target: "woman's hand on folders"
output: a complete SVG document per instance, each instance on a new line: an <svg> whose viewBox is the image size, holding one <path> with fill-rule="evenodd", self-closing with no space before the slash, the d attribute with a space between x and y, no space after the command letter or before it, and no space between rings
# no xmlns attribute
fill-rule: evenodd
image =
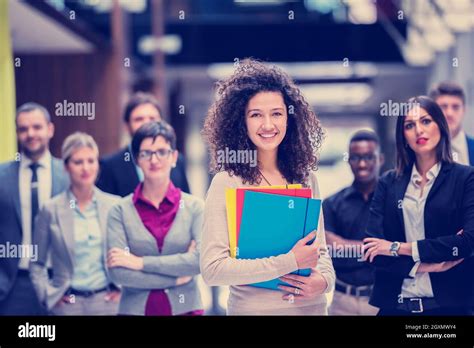
<svg viewBox="0 0 474 348"><path fill-rule="evenodd" d="M316 267L319 257L319 245L315 242L307 246L307 243L313 240L316 236L315 230L305 237L301 239L295 244L291 250L294 254L297 262L298 269L312 268Z"/></svg>
<svg viewBox="0 0 474 348"><path fill-rule="evenodd" d="M280 285L279 288L284 291L289 292L283 296L283 300L293 301L296 298L312 298L319 295L323 294L327 288L328 285L326 279L322 276L320 272L316 270L312 270L311 275L307 277L291 274L286 275L278 279L284 282L290 284L291 286Z"/></svg>

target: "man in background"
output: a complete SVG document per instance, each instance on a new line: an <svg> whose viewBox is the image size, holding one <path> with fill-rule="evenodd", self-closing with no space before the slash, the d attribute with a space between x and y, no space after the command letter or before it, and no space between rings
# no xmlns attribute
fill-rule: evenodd
<svg viewBox="0 0 474 348"><path fill-rule="evenodd" d="M451 136L451 144L453 152L453 159L457 162L461 164L474 166L474 138L467 135L466 134L463 129L463 121L466 113L465 94L461 86L453 82L446 81L437 84L433 86L429 93L429 95L441 108L447 120Z"/></svg>
<svg viewBox="0 0 474 348"><path fill-rule="evenodd" d="M21 154L15 161L0 164L0 244L11 254L0 257L0 315L45 315L46 311L39 303L29 275L29 260L38 256L32 243L32 234L36 215L43 204L52 197L67 189L69 183L68 178L61 160L53 157L49 151L49 142L54 134L54 126L51 120L49 112L41 105L34 103L27 103L19 107L16 118L17 139L20 146Z"/></svg>
<svg viewBox="0 0 474 348"><path fill-rule="evenodd" d="M101 170L97 184L100 189L106 192L124 197L133 192L137 186L139 182L143 180L143 174L138 166L134 163L130 149L130 145L128 145L116 153L102 159L101 162ZM153 95L140 92L132 96L125 108L123 119L130 136L132 138L136 131L144 124L151 121L159 121L163 118L158 101ZM189 193L189 188L187 178L185 172L185 163L184 158L180 153L175 167L171 170L171 180L175 186L184 192Z"/></svg>
<svg viewBox="0 0 474 348"><path fill-rule="evenodd" d="M369 216L369 210L373 194L377 185L380 169L384 161L383 156L380 152L379 138L373 131L365 130L360 130L353 135L350 141L348 161L354 177L352 185L343 189L325 200L323 206L327 244L332 251L332 259L336 274L336 285L333 300L329 310L329 315L374 315L379 311L368 303L374 281L374 270L373 266L363 261L363 241Z"/></svg>

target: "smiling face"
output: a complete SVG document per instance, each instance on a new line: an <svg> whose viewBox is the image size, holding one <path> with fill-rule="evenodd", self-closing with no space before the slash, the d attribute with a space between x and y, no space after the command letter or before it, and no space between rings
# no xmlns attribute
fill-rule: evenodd
<svg viewBox="0 0 474 348"><path fill-rule="evenodd" d="M286 106L284 102L282 94L278 92L259 92L249 100L245 112L245 117L248 136L252 142L256 147L258 151L272 152L277 150L284 138L286 133L288 116Z"/></svg>
<svg viewBox="0 0 474 348"><path fill-rule="evenodd" d="M351 141L349 148L349 163L354 176L355 181L361 183L367 183L377 179L382 163L382 159L379 151L379 147L376 142L367 140Z"/></svg>
<svg viewBox="0 0 474 348"><path fill-rule="evenodd" d="M21 148L27 157L34 159L39 158L47 150L50 139L54 136L54 127L52 123L48 122L46 118L40 110L33 110L28 112L21 112L18 116L16 121L17 125L17 137Z"/></svg>
<svg viewBox="0 0 474 348"><path fill-rule="evenodd" d="M86 187L90 187L94 185L99 171L98 152L90 147L85 146L80 148L73 152L73 153L67 161L66 166L65 166L70 176L71 182L74 186Z"/></svg>
<svg viewBox="0 0 474 348"><path fill-rule="evenodd" d="M436 148L441 138L440 130L437 124L433 119L431 115L428 114L426 110L420 107L413 107L407 115L404 120L403 128L404 136L409 147L418 155L423 155L436 153Z"/></svg>

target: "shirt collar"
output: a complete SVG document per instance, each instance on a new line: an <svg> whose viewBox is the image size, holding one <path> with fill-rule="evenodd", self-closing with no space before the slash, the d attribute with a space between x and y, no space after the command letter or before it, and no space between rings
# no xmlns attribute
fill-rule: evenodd
<svg viewBox="0 0 474 348"><path fill-rule="evenodd" d="M344 198L346 199L353 196L365 200L364 197L363 193L358 190L355 186L355 182L353 182L352 185L347 187L344 191ZM371 198L374 192L371 192L368 197L369 197L369 201L371 201Z"/></svg>
<svg viewBox="0 0 474 348"><path fill-rule="evenodd" d="M67 193L68 201L71 202L73 201L76 205L74 206L77 206L77 199L72 191L70 187L69 188L67 191ZM95 204L97 203L97 189L95 186L93 190L92 203Z"/></svg>
<svg viewBox="0 0 474 348"><path fill-rule="evenodd" d="M50 169L51 167L51 162L52 158L51 153L47 150L43 155L37 162L40 166L41 168ZM33 161L22 152L21 155L21 166L24 168L28 168Z"/></svg>
<svg viewBox="0 0 474 348"><path fill-rule="evenodd" d="M465 145L466 141L466 135L464 131L462 129L455 137L451 139L451 145L455 147L456 148L461 148L464 143Z"/></svg>
<svg viewBox="0 0 474 348"><path fill-rule="evenodd" d="M441 162L437 162L427 173L426 175L428 182L430 182L435 179L438 175L441 169ZM418 186L420 181L422 177L417 170L415 164L413 164L411 176L411 181L414 185Z"/></svg>
<svg viewBox="0 0 474 348"><path fill-rule="evenodd" d="M354 195L360 195L360 193L355 187L354 183L353 182L352 185L348 187L347 188L344 192L344 198L347 198Z"/></svg>
<svg viewBox="0 0 474 348"><path fill-rule="evenodd" d="M174 205L178 203L180 199L180 193L181 193L180 189L176 188L170 179L169 185L164 198L163 201L167 201ZM148 199L143 196L143 187L144 183L140 182L134 191L132 199L134 204L135 204L139 201L146 202L144 203L151 204L151 203Z"/></svg>

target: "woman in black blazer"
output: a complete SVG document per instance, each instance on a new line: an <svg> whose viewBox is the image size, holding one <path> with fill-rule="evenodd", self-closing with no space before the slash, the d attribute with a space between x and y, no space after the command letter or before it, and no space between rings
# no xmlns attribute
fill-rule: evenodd
<svg viewBox="0 0 474 348"><path fill-rule="evenodd" d="M473 282L474 218L474 168L454 163L452 159L448 126L442 111L435 102L427 97L421 96L410 99L410 112L398 118L396 128L397 168L387 173L380 179L371 204L367 233L368 237L364 241L365 258L376 266L376 279L370 303L380 308L379 315L468 315L474 292Z"/></svg>

